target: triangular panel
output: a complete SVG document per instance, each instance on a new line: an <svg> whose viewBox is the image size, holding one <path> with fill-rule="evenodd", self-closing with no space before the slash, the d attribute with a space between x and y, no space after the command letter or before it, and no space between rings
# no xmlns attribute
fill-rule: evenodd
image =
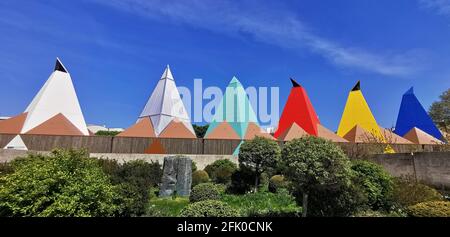
<svg viewBox="0 0 450 237"><path fill-rule="evenodd" d="M304 88L299 85L296 81L291 78L293 86L289 95L281 116L277 130L274 135L275 137L279 137L285 130L291 127L293 123L295 123L304 129L308 134L316 136L318 135L317 125L320 124L318 117L314 109Z"/></svg>
<svg viewBox="0 0 450 237"><path fill-rule="evenodd" d="M20 135L18 135L14 137L3 149L7 149L22 150L28 150L27 146L25 144L22 139Z"/></svg>
<svg viewBox="0 0 450 237"><path fill-rule="evenodd" d="M358 125L359 127L370 133L381 141L384 141L384 138L374 117L360 89L359 81L349 94L342 116L338 129L337 134L340 136L345 138L350 141L352 141L345 137L347 133Z"/></svg>
<svg viewBox="0 0 450 237"><path fill-rule="evenodd" d="M410 88L403 96L397 120L396 126L394 132L400 136L403 136L407 133L413 128L416 127L425 132L436 138L440 139L444 138L441 133L432 120L417 98L414 93L413 88Z"/></svg>
<svg viewBox="0 0 450 237"><path fill-rule="evenodd" d="M117 135L119 137L148 137L148 138L152 137L156 137L152 123L149 117L145 117L140 119L139 119L136 124L135 124L129 128Z"/></svg>
<svg viewBox="0 0 450 237"><path fill-rule="evenodd" d="M58 59L56 62L55 70L27 108L25 112L28 113L22 129L20 133L26 133L46 121L59 114L63 115L84 135L89 135L89 134L73 84L70 75Z"/></svg>

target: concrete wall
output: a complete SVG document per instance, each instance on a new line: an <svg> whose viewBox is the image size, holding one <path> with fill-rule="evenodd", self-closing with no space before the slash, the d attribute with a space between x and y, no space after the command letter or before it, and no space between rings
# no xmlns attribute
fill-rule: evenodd
<svg viewBox="0 0 450 237"><path fill-rule="evenodd" d="M450 152L424 152L422 153L389 154L384 154L374 155L369 159L381 165L392 175L397 177L404 176L411 176L416 178L417 180L440 189L450 189Z"/></svg>
<svg viewBox="0 0 450 237"><path fill-rule="evenodd" d="M162 166L164 157L173 155L163 154L160 155L156 154L134 154L112 153L91 153L89 157L108 159L112 159L116 160L120 163L135 160L144 160L150 162L159 162ZM207 165L212 163L217 160L224 159L229 159L238 165L238 159L230 155L183 155L191 158L195 162L198 169L204 169ZM8 162L18 157L23 157L30 153L48 154L51 152L45 152L27 151L4 149L0 149L0 162Z"/></svg>
<svg viewBox="0 0 450 237"><path fill-rule="evenodd" d="M385 154L374 155L368 159L381 165L392 175L397 177L404 176L411 176L422 182L440 189L450 189L450 152L425 152L421 153L407 153ZM116 160L121 163L133 160L141 160L158 162L162 165L164 157L169 155L141 154L106 153L91 153L90 156L92 157ZM228 159L237 164L238 162L237 158L230 155L185 155L192 159L196 164L199 170L219 159ZM21 151L0 149L0 162L7 162L17 157L25 156L28 152L46 154L50 152Z"/></svg>
<svg viewBox="0 0 450 237"><path fill-rule="evenodd" d="M106 159L112 159L118 161L119 163L123 163L128 161L137 160L144 160L148 162L159 162L162 166L164 157L171 156L173 155L161 154L162 155L156 154L132 154L110 153L91 153L90 156L92 157ZM212 163L217 160L224 159L228 159L232 161L238 165L238 159L230 155L182 155L188 157L192 159L196 164L198 170L204 169L207 165Z"/></svg>

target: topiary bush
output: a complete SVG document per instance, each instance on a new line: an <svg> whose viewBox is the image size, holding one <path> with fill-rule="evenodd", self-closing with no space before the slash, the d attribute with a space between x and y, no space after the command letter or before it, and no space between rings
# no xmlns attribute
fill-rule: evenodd
<svg viewBox="0 0 450 237"><path fill-rule="evenodd" d="M395 203L403 207L406 207L414 205L418 203L432 201L442 201L444 198L439 192L432 188L423 184L416 182L413 178L409 177L404 177L400 178L394 178L393 200Z"/></svg>
<svg viewBox="0 0 450 237"><path fill-rule="evenodd" d="M231 182L231 177L233 173L237 170L237 165L228 159L221 159L223 160L218 160L206 166L204 170L206 171L213 182L218 183L227 184Z"/></svg>
<svg viewBox="0 0 450 237"><path fill-rule="evenodd" d="M198 185L198 184L205 183L209 182L210 179L208 173L206 171L202 170L198 170L192 173L192 187L194 187Z"/></svg>
<svg viewBox="0 0 450 237"><path fill-rule="evenodd" d="M190 202L195 202L207 200L216 200L220 199L220 192L213 183L203 183L194 187L192 190L189 198Z"/></svg>
<svg viewBox="0 0 450 237"><path fill-rule="evenodd" d="M297 200L302 201L303 215L322 216L349 216L357 209L362 201L361 194L353 183L352 180L354 176L350 161L340 147L330 141L317 137L310 136L297 139L295 139L285 144L282 151L282 166L283 174L290 180L297 190L295 193Z"/></svg>
<svg viewBox="0 0 450 237"><path fill-rule="evenodd" d="M393 178L380 166L374 163L368 161L360 160L356 160L352 162L352 169L356 175L355 180L357 184L361 186L363 192L367 199L367 205L373 210L388 210L392 207L393 182Z"/></svg>
<svg viewBox="0 0 450 237"><path fill-rule="evenodd" d="M240 166L244 166L250 169L254 172L254 184L255 192L257 192L259 184L260 176L263 172L277 169L280 158L281 151L279 146L277 142L273 140L266 138L258 136L251 140L243 142L240 147L239 152L239 162Z"/></svg>
<svg viewBox="0 0 450 237"><path fill-rule="evenodd" d="M205 201L196 202L190 204L181 211L181 217L239 217L239 212L235 209L223 202L216 200L207 200Z"/></svg>
<svg viewBox="0 0 450 237"><path fill-rule="evenodd" d="M268 188L269 192L275 193L281 190L282 189L288 189L289 187L289 182L286 180L285 179L283 175L273 175L269 180Z"/></svg>
<svg viewBox="0 0 450 237"><path fill-rule="evenodd" d="M47 217L66 217L113 216L119 209L117 203L121 197L117 193L117 187L112 184L109 178L103 171L95 160L90 158L87 152L83 150L54 150L49 156L31 154L25 159L20 159L13 162L14 172L0 177L0 216L21 216L28 217L32 216Z"/></svg>
<svg viewBox="0 0 450 237"><path fill-rule="evenodd" d="M415 217L450 217L450 202L446 201L430 201L428 202L424 202L416 204L407 208L407 211L410 216Z"/></svg>

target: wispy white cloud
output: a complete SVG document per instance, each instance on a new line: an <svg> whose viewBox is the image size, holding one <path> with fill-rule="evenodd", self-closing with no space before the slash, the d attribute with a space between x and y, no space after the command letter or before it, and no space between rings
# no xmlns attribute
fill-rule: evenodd
<svg viewBox="0 0 450 237"><path fill-rule="evenodd" d="M184 24L220 33L241 37L251 37L258 41L278 46L292 50L302 50L307 49L322 56L332 63L336 65L360 69L390 76L406 76L417 72L420 68L418 60L422 56L416 53L404 52L389 54L380 52L374 53L361 48L345 47L336 42L319 36L311 31L304 23L300 21L294 13L286 7L281 6L269 7L261 6L260 2L250 1L228 1L192 0L188 1L140 0L95 0L93 1L148 18L165 22L171 22L175 24Z"/></svg>
<svg viewBox="0 0 450 237"><path fill-rule="evenodd" d="M435 11L439 14L446 15L450 15L450 0L419 0L419 2L422 7L430 9Z"/></svg>

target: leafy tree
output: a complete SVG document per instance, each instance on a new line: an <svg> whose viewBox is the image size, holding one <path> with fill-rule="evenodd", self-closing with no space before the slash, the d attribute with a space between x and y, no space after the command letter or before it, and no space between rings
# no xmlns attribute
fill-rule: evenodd
<svg viewBox="0 0 450 237"><path fill-rule="evenodd" d="M205 167L205 171L207 172L209 176L214 182L219 183L227 184L227 183L231 182L231 176L237 169L237 165L228 159L223 159L221 160L217 160L211 164L210 164Z"/></svg>
<svg viewBox="0 0 450 237"><path fill-rule="evenodd" d="M200 126L202 125L197 125L193 124L193 127L196 134L197 138L202 138L204 137L209 126L210 125L206 125Z"/></svg>
<svg viewBox="0 0 450 237"><path fill-rule="evenodd" d="M377 210L381 209L385 210L389 210L392 204L392 200L393 190L394 185L392 177L380 166L374 163L367 161L362 160L358 160L353 162L352 167L356 175L356 180L362 188L363 192L367 198L367 203L372 210Z"/></svg>
<svg viewBox="0 0 450 237"><path fill-rule="evenodd" d="M440 95L440 100L433 103L429 109L429 114L430 116L437 125L442 129L447 132L450 125L450 89L448 89Z"/></svg>
<svg viewBox="0 0 450 237"><path fill-rule="evenodd" d="M68 151L64 150L55 150L48 156L30 154L27 158L14 161L12 164L14 172L0 178L0 216L39 216L43 217L58 216L70 217L75 216L111 216L118 211L119 207L115 201L121 198L116 192L118 188L111 184L109 178L102 170L94 159L89 158L87 152L72 150Z"/></svg>
<svg viewBox="0 0 450 237"><path fill-rule="evenodd" d="M119 134L121 132L117 131L113 131L103 130L99 130L101 131L97 131L95 134L95 135L100 136L115 136Z"/></svg>
<svg viewBox="0 0 450 237"><path fill-rule="evenodd" d="M322 200L318 196L327 196L328 199L336 196L335 200L345 201L352 197L349 192L342 193L343 190L351 189L352 181L352 173L350 161L341 148L331 142L321 138L310 136L292 140L284 145L282 152L282 165L284 169L285 176L291 181L302 194L303 208L303 216L307 216L308 206L308 197L310 194L313 201L318 201ZM326 210L317 210L316 208L315 213L322 213L327 216ZM349 195L343 199L344 194ZM346 204L344 207L350 206Z"/></svg>
<svg viewBox="0 0 450 237"><path fill-rule="evenodd" d="M281 151L279 146L276 141L271 140L267 138L261 137L256 137L252 140L246 141L241 145L239 153L239 161L240 165L245 166L253 170L255 173L254 182L255 180L255 192L259 191L258 190L258 184L260 177L261 173L268 170L277 168L280 159Z"/></svg>
<svg viewBox="0 0 450 237"><path fill-rule="evenodd" d="M162 168L160 164L156 162L148 162L141 160L130 161L120 165L114 160L100 159L98 161L105 172L110 175L111 180L113 184L118 185L120 189L119 192L125 200L125 203L121 203L121 212L117 215L124 216L139 216L145 214L145 209L148 202L150 188L157 187L161 180L162 176ZM125 205L127 203L130 205Z"/></svg>

